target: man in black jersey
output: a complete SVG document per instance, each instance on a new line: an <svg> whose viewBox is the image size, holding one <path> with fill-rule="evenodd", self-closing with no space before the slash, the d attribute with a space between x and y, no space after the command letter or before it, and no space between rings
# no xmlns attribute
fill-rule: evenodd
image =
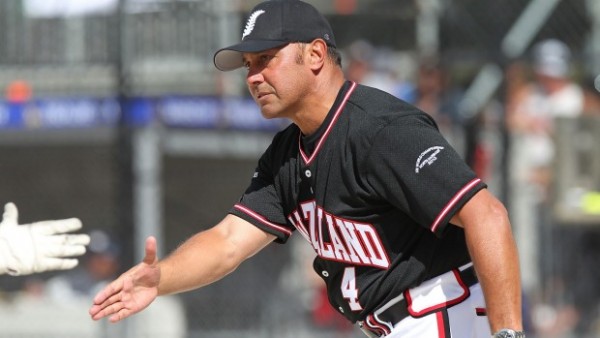
<svg viewBox="0 0 600 338"><path fill-rule="evenodd" d="M214 60L216 68L225 71L246 67L246 85L265 118L288 118L294 123L278 133L259 161L248 188L222 221L210 229L196 234L162 261L157 259L155 238L147 239L145 260L121 276L96 295L90 313L94 320L106 317L115 322L144 309L158 296L197 288L218 280L272 242L285 243L295 230L317 253L313 267L326 283L331 305L350 321L358 323L368 336L413 338L434 337L522 337L519 263L506 210L440 134L434 121L416 108L384 92L345 80L333 33L325 18L313 7L299 0L262 2L249 15L240 43L217 51Z"/></svg>

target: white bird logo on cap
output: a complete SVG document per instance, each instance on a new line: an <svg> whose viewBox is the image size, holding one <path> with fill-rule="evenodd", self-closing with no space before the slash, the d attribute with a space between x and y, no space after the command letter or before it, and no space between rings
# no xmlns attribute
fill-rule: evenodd
<svg viewBox="0 0 600 338"><path fill-rule="evenodd" d="M252 13L249 17L242 36L242 40L252 32L255 26L256 21L257 19L260 15L265 13L265 11L263 10L259 10Z"/></svg>

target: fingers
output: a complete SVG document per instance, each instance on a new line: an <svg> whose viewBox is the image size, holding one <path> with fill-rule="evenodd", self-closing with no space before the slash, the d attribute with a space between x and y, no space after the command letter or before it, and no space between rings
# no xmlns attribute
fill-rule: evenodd
<svg viewBox="0 0 600 338"><path fill-rule="evenodd" d="M132 314L133 314L133 312L125 308L122 308L109 318L109 320L111 323L115 323L121 320L126 318Z"/></svg>
<svg viewBox="0 0 600 338"><path fill-rule="evenodd" d="M105 317L110 316L109 320L112 322L118 321L128 316L128 314L124 313L118 314L126 308L125 303L121 301L121 293L114 295L105 301L101 304L95 304L90 308L89 312L93 320L98 320Z"/></svg>
<svg viewBox="0 0 600 338"><path fill-rule="evenodd" d="M53 236L34 234L38 254L47 257L71 257L84 255L86 251L86 245L88 245L90 241L90 237L85 234L69 235L55 235Z"/></svg>
<svg viewBox="0 0 600 338"><path fill-rule="evenodd" d="M98 320L110 316L109 318L110 322L114 323L129 316L131 311L127 310L123 302L118 302L110 305L106 307L103 307L99 305L93 305L90 311L91 318L94 320Z"/></svg>
<svg viewBox="0 0 600 338"><path fill-rule="evenodd" d="M109 284L96 294L93 300L94 305L92 309L98 307L97 310L100 310L106 307L115 302L120 301L119 293L123 290L124 281L122 276L114 281ZM92 314L91 310L90 308L90 314ZM98 311L94 312L97 313Z"/></svg>
<svg viewBox="0 0 600 338"><path fill-rule="evenodd" d="M107 316L111 323L117 322L138 312L145 308L157 297L158 291L158 283L160 276L160 271L156 268L157 260L157 245L156 240L153 236L146 238L145 256L143 262L135 266L97 293L93 300L93 305L89 310L92 320L98 320Z"/></svg>
<svg viewBox="0 0 600 338"><path fill-rule="evenodd" d="M114 323L131 315L133 312L127 308L123 299L124 291L124 277L122 276L108 285L94 297L94 303L89 310L89 314L93 320L98 320L108 316L110 322Z"/></svg>
<svg viewBox="0 0 600 338"><path fill-rule="evenodd" d="M152 236L150 236L146 239L145 248L145 256L143 260L144 263L151 265L157 262L157 245L156 238Z"/></svg>
<svg viewBox="0 0 600 338"><path fill-rule="evenodd" d="M75 245L86 246L90 243L91 239L89 235L85 234L76 234L74 235L65 235L66 239L64 240L67 245Z"/></svg>
<svg viewBox="0 0 600 338"><path fill-rule="evenodd" d="M80 246L84 247L90 243L90 236L86 234L70 234L68 235L41 236L43 237L43 242L48 245L52 245L62 247L76 246ZM41 243L42 239L38 239Z"/></svg>
<svg viewBox="0 0 600 338"><path fill-rule="evenodd" d="M58 243L54 245L47 245L44 247L37 250L47 257L54 257L58 258L63 257L73 257L80 256L84 255L86 251L86 247L83 245L74 245Z"/></svg>
<svg viewBox="0 0 600 338"><path fill-rule="evenodd" d="M70 218L68 219L56 220L52 220L37 222L32 224L32 232L44 235L49 235L66 233L75 231L81 229L82 225L81 221L77 218Z"/></svg>
<svg viewBox="0 0 600 338"><path fill-rule="evenodd" d="M3 222L9 221L15 224L17 224L18 218L18 210L15 204L11 202L10 202L4 205Z"/></svg>
<svg viewBox="0 0 600 338"><path fill-rule="evenodd" d="M50 271L57 270L66 270L74 268L78 265L78 259L74 259L70 258L71 259L53 258L46 258L37 263L36 272Z"/></svg>

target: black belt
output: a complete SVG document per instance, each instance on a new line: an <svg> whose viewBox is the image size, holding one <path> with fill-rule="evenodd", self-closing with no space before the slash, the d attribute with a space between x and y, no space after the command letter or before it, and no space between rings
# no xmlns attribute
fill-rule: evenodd
<svg viewBox="0 0 600 338"><path fill-rule="evenodd" d="M377 314L378 319L392 324L393 325L401 321L410 315L408 308L407 300L403 298L382 312ZM473 265L463 270L459 270L459 274L462 281L468 288L478 283L478 279ZM363 329L369 329L365 326L362 326ZM381 334L376 333L378 338Z"/></svg>

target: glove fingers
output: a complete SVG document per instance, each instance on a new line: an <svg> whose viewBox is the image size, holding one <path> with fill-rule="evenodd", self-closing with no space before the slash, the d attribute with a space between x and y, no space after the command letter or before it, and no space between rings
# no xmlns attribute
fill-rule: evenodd
<svg viewBox="0 0 600 338"><path fill-rule="evenodd" d="M51 258L45 258L37 264L36 268L36 272L40 272L54 270L66 270L71 269L78 265L78 259L73 259Z"/></svg>
<svg viewBox="0 0 600 338"><path fill-rule="evenodd" d="M86 247L83 245L59 244L47 244L41 251L43 252L43 256L48 257L53 257L57 258L62 257L67 257L80 256L86 253Z"/></svg>
<svg viewBox="0 0 600 338"><path fill-rule="evenodd" d="M81 221L77 218L68 218L70 219L55 220L43 221L32 224L32 231L39 234L46 235L50 235L54 234L71 232L77 230L81 229L82 225Z"/></svg>
<svg viewBox="0 0 600 338"><path fill-rule="evenodd" d="M70 235L64 235L67 237L65 241L68 245L82 245L84 246L90 244L91 239L89 235L85 234L72 234Z"/></svg>
<svg viewBox="0 0 600 338"><path fill-rule="evenodd" d="M44 245L53 246L58 246L81 245L88 245L90 242L90 236L86 234L65 234L61 235L57 235L49 236L44 237Z"/></svg>
<svg viewBox="0 0 600 338"><path fill-rule="evenodd" d="M11 202L5 204L4 208L3 219L3 223L6 222L10 222L14 224L17 224L18 218L18 210L15 204Z"/></svg>

